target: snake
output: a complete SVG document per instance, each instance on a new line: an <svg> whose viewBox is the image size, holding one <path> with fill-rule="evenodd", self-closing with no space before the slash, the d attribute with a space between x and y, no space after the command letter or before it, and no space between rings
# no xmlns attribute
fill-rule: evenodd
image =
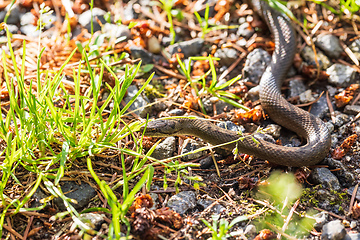
<svg viewBox="0 0 360 240"><path fill-rule="evenodd" d="M321 119L306 111L291 104L282 96L280 88L293 61L296 51L296 36L290 20L287 16L271 7L264 1L260 1L252 5L256 5L260 14L265 20L274 38L275 47L270 63L267 67L260 80L260 90L259 97L262 107L274 122L294 132L303 139L306 139L306 144L295 147L284 146L269 142L259 138L249 137L240 136L238 132L221 128L205 119L195 118L196 119L180 117L165 119L157 119L148 122L145 128L143 128L145 136L154 137L161 137L189 135L198 137L212 145L222 145L223 148L231 151L237 148L238 152L254 156L261 159L275 164L292 167L299 167L315 165L325 158L329 151L331 144L331 137L327 126Z"/></svg>

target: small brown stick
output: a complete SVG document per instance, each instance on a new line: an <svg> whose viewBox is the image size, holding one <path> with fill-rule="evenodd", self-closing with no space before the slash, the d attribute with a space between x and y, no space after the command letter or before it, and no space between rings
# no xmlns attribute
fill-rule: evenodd
<svg viewBox="0 0 360 240"><path fill-rule="evenodd" d="M24 233L23 240L26 240L30 230L34 217L35 216L31 216L28 221L27 226Z"/></svg>
<svg viewBox="0 0 360 240"><path fill-rule="evenodd" d="M335 113L332 105L331 102L328 90L326 93L327 102L329 109L332 122L335 123Z"/></svg>
<svg viewBox="0 0 360 240"><path fill-rule="evenodd" d="M334 217L339 219L346 220L346 217L341 216L331 212L325 210L317 207L314 207L315 210L321 211L326 213Z"/></svg>
<svg viewBox="0 0 360 240"><path fill-rule="evenodd" d="M357 191L359 186L359 182L355 187L352 194L351 200L349 206L349 211L347 215L348 216L350 216L352 213L352 211L356 195L357 195Z"/></svg>
<svg viewBox="0 0 360 240"><path fill-rule="evenodd" d="M165 68L159 65L154 64L154 67L158 69L160 71L172 77L174 77L180 79L187 80L187 78L185 76L178 74L171 70Z"/></svg>
<svg viewBox="0 0 360 240"><path fill-rule="evenodd" d="M285 232L286 229L293 215L293 214L295 211L300 202L300 199L297 199L297 200L294 204L290 210L290 211L284 224L282 228L282 232ZM278 232L277 239L281 239L281 235L283 234L279 233Z"/></svg>
<svg viewBox="0 0 360 240"><path fill-rule="evenodd" d="M357 66L359 66L359 62L357 58L353 52L352 52L350 48L341 41L340 40L340 44L344 50L344 51L354 63Z"/></svg>
<svg viewBox="0 0 360 240"><path fill-rule="evenodd" d="M318 98L315 99L315 100L308 103L300 104L295 105L298 107L302 107L309 106L317 102L318 100L319 102L319 100L322 96L324 92L325 91L321 92L321 93Z"/></svg>
<svg viewBox="0 0 360 240"><path fill-rule="evenodd" d="M6 225L3 225L3 228L12 234L12 238L14 239L16 238L13 238L13 235L20 239L21 239L24 237L18 233L13 229L10 227Z"/></svg>

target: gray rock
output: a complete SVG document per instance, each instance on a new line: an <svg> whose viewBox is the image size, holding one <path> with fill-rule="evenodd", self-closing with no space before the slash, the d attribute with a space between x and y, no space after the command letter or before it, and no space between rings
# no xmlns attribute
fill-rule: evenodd
<svg viewBox="0 0 360 240"><path fill-rule="evenodd" d="M324 226L328 219L328 213L324 212L321 212L316 214L312 217L314 217L316 222L315 221L314 228L318 230L318 231L321 230L323 226Z"/></svg>
<svg viewBox="0 0 360 240"><path fill-rule="evenodd" d="M191 40L190 40L174 44L169 46L168 49L168 50L171 55L179 52L180 49L183 54L184 54L185 58L187 58L191 56L194 56L199 55L199 54L204 43L204 40L200 38L196 38Z"/></svg>
<svg viewBox="0 0 360 240"><path fill-rule="evenodd" d="M306 103L315 101L315 99L312 94L312 92L309 88L309 90L307 90L299 95L299 99L301 103Z"/></svg>
<svg viewBox="0 0 360 240"><path fill-rule="evenodd" d="M321 240L342 240L345 236L347 232L346 231L344 226L339 219L334 221L332 221L324 225L322 229Z"/></svg>
<svg viewBox="0 0 360 240"><path fill-rule="evenodd" d="M153 62L154 56L154 55L141 47L137 46L132 46L128 49L130 49L132 58L135 59L141 59L143 65L145 64L149 64Z"/></svg>
<svg viewBox="0 0 360 240"><path fill-rule="evenodd" d="M8 24L7 27L10 33L15 34L17 34L19 30L19 28L15 25ZM4 29L0 31L0 36L2 36L6 35L6 31Z"/></svg>
<svg viewBox="0 0 360 240"><path fill-rule="evenodd" d="M349 233L342 239L345 240L360 240L360 233Z"/></svg>
<svg viewBox="0 0 360 240"><path fill-rule="evenodd" d="M328 82L332 84L339 87L346 87L350 85L353 81L355 77L356 70L351 67L339 63L335 63L330 67L326 70L326 72L329 76Z"/></svg>
<svg viewBox="0 0 360 240"><path fill-rule="evenodd" d="M345 114L356 115L360 112L360 105L346 105L344 111Z"/></svg>
<svg viewBox="0 0 360 240"><path fill-rule="evenodd" d="M32 25L35 20L35 16L30 12L26 12L26 13L21 15L20 20L20 25L22 26L31 24Z"/></svg>
<svg viewBox="0 0 360 240"><path fill-rule="evenodd" d="M104 16L106 13L105 11L99 8L93 8L91 14L91 10L88 10L79 15L78 21L81 25L83 27L87 29L90 34L91 30L91 16L92 14L93 30L95 32L101 30L101 27L96 18L103 24L107 23L106 22L105 18L104 20Z"/></svg>
<svg viewBox="0 0 360 240"><path fill-rule="evenodd" d="M325 122L325 124L327 127L330 133L332 133L333 132L335 128L333 124L331 123L333 122L328 121L330 122Z"/></svg>
<svg viewBox="0 0 360 240"><path fill-rule="evenodd" d="M215 201L208 199L199 199L197 202L197 204L201 206L204 210L205 209L211 205ZM221 205L217 203L218 204L216 204L211 208L211 212L216 213L214 214L219 214L225 211L227 209Z"/></svg>
<svg viewBox="0 0 360 240"><path fill-rule="evenodd" d="M236 42L237 45L241 47L245 47L247 43L246 39L242 38L237 41Z"/></svg>
<svg viewBox="0 0 360 240"><path fill-rule="evenodd" d="M259 94L261 89L260 85L258 85L256 86L251 88L248 92L249 97L253 99L250 100L254 101L259 99Z"/></svg>
<svg viewBox="0 0 360 240"><path fill-rule="evenodd" d="M311 179L317 184L321 184L324 188L331 190L339 191L341 188L340 184L338 180L334 174L327 168L316 168L312 171L311 175Z"/></svg>
<svg viewBox="0 0 360 240"><path fill-rule="evenodd" d="M360 40L358 37L357 39L353 41L349 47L352 51L358 60L360 60Z"/></svg>
<svg viewBox="0 0 360 240"><path fill-rule="evenodd" d="M254 138L261 140L262 140L273 143L274 145L276 142L272 135L265 133L256 133L252 135L254 136Z"/></svg>
<svg viewBox="0 0 360 240"><path fill-rule="evenodd" d="M215 104L215 107L217 111L217 114L220 114L226 111L228 111L235 108L234 106L225 102L220 100L221 101L217 101Z"/></svg>
<svg viewBox="0 0 360 240"><path fill-rule="evenodd" d="M351 230L352 229L353 229L357 227L357 222L355 221L351 221L349 226Z"/></svg>
<svg viewBox="0 0 360 240"><path fill-rule="evenodd" d="M315 55L312 48L309 46L305 46L301 52L302 53L300 53L302 57L308 65L316 66ZM322 51L317 50L316 54L317 58L317 60L321 69L324 70L328 68L331 64L331 63L328 57L321 52Z"/></svg>
<svg viewBox="0 0 360 240"><path fill-rule="evenodd" d="M189 153L204 146L204 145L193 139L189 139L189 138L184 141L181 152L181 156L183 154ZM202 157L205 153L205 151L202 151L193 153L190 154L182 157L183 162L184 161L188 161Z"/></svg>
<svg viewBox="0 0 360 240"><path fill-rule="evenodd" d="M281 126L280 126L276 124L269 124L269 126L268 124L264 130L265 132L275 138L279 138L280 136Z"/></svg>
<svg viewBox="0 0 360 240"><path fill-rule="evenodd" d="M325 161L330 168L331 169L337 169L337 171L334 171L333 174L338 178L341 185L345 187L349 187L353 185L355 181L355 177L346 167L341 161L333 159L334 158L327 158Z"/></svg>
<svg viewBox="0 0 360 240"><path fill-rule="evenodd" d="M241 24L238 29L236 35L238 36L245 37L247 39L251 37L253 35L254 31L254 30L248 22L245 22Z"/></svg>
<svg viewBox="0 0 360 240"><path fill-rule="evenodd" d="M200 168L203 169L208 169L214 165L213 159L212 156L209 156L205 158L200 160L199 162L200 164Z"/></svg>
<svg viewBox="0 0 360 240"><path fill-rule="evenodd" d="M252 224L250 224L247 226L246 227L244 231L244 234L248 237L252 239L253 238L255 237L257 233L256 226Z"/></svg>
<svg viewBox="0 0 360 240"><path fill-rule="evenodd" d="M159 41L155 36L151 36L148 40L148 51L154 54L159 54L161 51L161 46Z"/></svg>
<svg viewBox="0 0 360 240"><path fill-rule="evenodd" d="M103 25L102 32L105 33L109 38L113 38L117 39L121 37L123 37L130 38L131 34L129 29L127 26L123 25L114 24L108 23L106 23Z"/></svg>
<svg viewBox="0 0 360 240"><path fill-rule="evenodd" d="M298 78L289 81L289 93L290 91L289 97L292 98L299 96L302 93L306 91L306 87L303 82L302 79L298 79Z"/></svg>
<svg viewBox="0 0 360 240"><path fill-rule="evenodd" d="M125 21L130 21L136 19L138 19L139 15L134 11L134 4L138 1L136 0L131 0L133 1L129 1L128 3L124 8L124 12L123 16L125 18L121 20Z"/></svg>
<svg viewBox="0 0 360 240"><path fill-rule="evenodd" d="M89 185L88 183L84 182L82 182L80 186L77 182L71 181L67 181L65 182L60 182L61 189L65 196L71 199L73 199L77 201L77 203L71 203L75 208L79 210L85 207L89 202L96 194L96 190ZM56 198L53 200L55 204L60 210L64 211L67 209L66 208L62 199L60 198Z"/></svg>
<svg viewBox="0 0 360 240"><path fill-rule="evenodd" d="M338 127L340 127L345 124L345 123L349 121L349 116L347 115L336 111L335 114L336 114L335 116L335 120L334 125Z"/></svg>
<svg viewBox="0 0 360 240"><path fill-rule="evenodd" d="M226 122L221 122L216 125L218 126L225 129L233 131L236 131L245 132L245 128L241 125L240 126L230 121L224 121Z"/></svg>
<svg viewBox="0 0 360 240"><path fill-rule="evenodd" d="M213 102L209 100L211 99L207 97L204 99L202 99L202 103L204 107L207 114L212 113L213 111Z"/></svg>
<svg viewBox="0 0 360 240"><path fill-rule="evenodd" d="M151 156L155 158L160 160L168 158L173 156L173 152L174 153L176 148L175 141L175 137L171 136L172 137L168 137L163 141L159 144L157 146Z"/></svg>
<svg viewBox="0 0 360 240"><path fill-rule="evenodd" d="M231 48L223 48L225 49L218 48L214 55L214 57L220 58L220 61L219 61L221 65L229 66L235 62L238 58L238 53L235 49Z"/></svg>
<svg viewBox="0 0 360 240"><path fill-rule="evenodd" d="M25 25L20 27L20 31L27 36L32 37L34 38L39 36L40 32L41 31L37 30L37 27L29 24L30 25Z"/></svg>
<svg viewBox="0 0 360 240"><path fill-rule="evenodd" d="M7 19L6 23L9 24L17 25L20 21L20 9L18 4L14 4L10 10L10 8L11 4L9 4L4 10L0 11L0 22L3 22L8 11L11 10L10 14Z"/></svg>
<svg viewBox="0 0 360 240"><path fill-rule="evenodd" d="M151 109L151 108L146 106L149 102L148 98L140 94L130 106L128 110L129 111L134 111L134 113L139 115L140 117L145 118L148 113L150 113ZM130 85L127 90L127 94L124 98L124 101L126 104L137 94L138 90L136 86L134 85Z"/></svg>
<svg viewBox="0 0 360 240"><path fill-rule="evenodd" d="M254 83L258 84L260 80L260 79L264 72L267 66L270 62L271 61L271 57L269 53L264 50L260 48L257 48L253 50L253 51L249 53L246 59L244 69L243 67L243 72L244 78L245 78Z"/></svg>
<svg viewBox="0 0 360 240"><path fill-rule="evenodd" d="M183 214L190 209L196 207L196 196L194 192L192 191L184 191L172 196L169 200L167 204L168 207L178 213L182 215Z"/></svg>
<svg viewBox="0 0 360 240"><path fill-rule="evenodd" d="M185 113L183 109L173 109L171 110L167 113L171 116L181 116L185 114Z"/></svg>
<svg viewBox="0 0 360 240"><path fill-rule="evenodd" d="M325 95L323 95L318 101L312 104L312 108L311 108L310 112L317 117L322 118L328 113L329 109L327 104L327 100Z"/></svg>
<svg viewBox="0 0 360 240"><path fill-rule="evenodd" d="M34 194L31 196L30 207L33 208L39 207L45 205L39 201L48 197L40 188L37 188ZM51 205L50 202L47 202L46 205L46 207L49 207Z"/></svg>
<svg viewBox="0 0 360 240"><path fill-rule="evenodd" d="M100 230L102 224L106 222L106 218L105 214L93 213L83 213L82 215L81 213L79 219L89 227L97 231Z"/></svg>
<svg viewBox="0 0 360 240"><path fill-rule="evenodd" d="M360 189L359 187L356 193L355 198L357 201L360 201ZM347 192L348 194L352 196L353 192L354 192L355 186L351 187L347 190Z"/></svg>
<svg viewBox="0 0 360 240"><path fill-rule="evenodd" d="M317 46L321 49L330 57L335 59L339 58L341 54L343 51L342 47L341 47L339 39L335 36L331 34L327 34L318 36L316 42L316 46Z"/></svg>

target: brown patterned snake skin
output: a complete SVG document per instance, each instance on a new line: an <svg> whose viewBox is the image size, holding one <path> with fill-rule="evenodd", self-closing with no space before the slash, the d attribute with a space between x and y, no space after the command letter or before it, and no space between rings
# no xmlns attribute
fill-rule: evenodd
<svg viewBox="0 0 360 240"><path fill-rule="evenodd" d="M285 76L293 61L296 47L295 33L288 19L277 11L271 8L263 1L260 2L262 13L275 39L275 50L272 56L271 64L267 68L261 79L260 84L261 88L260 95L261 105L270 116L272 120L286 128L295 132L301 137L307 140L307 144L299 147L287 147L278 145L259 139L258 145L249 137L221 147L232 151L236 146L239 152L249 154L276 164L297 167L313 165L321 161L328 153L331 143L329 131L322 120L307 112L289 103L281 96L280 87ZM199 119L175 118L177 119L157 120L149 122L146 129L145 135L157 137L171 136L190 135L199 137L213 145L221 144L239 139L239 135L233 131L223 129L214 125L208 121Z"/></svg>

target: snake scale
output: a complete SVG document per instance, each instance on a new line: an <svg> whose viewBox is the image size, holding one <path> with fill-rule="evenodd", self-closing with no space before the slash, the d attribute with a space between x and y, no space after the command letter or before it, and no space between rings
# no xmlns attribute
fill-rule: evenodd
<svg viewBox="0 0 360 240"><path fill-rule="evenodd" d="M329 131L324 122L310 113L291 104L282 97L280 90L281 85L293 61L296 48L296 44L295 33L288 18L272 8L265 1L261 1L254 5L259 5L260 13L266 21L274 37L275 45L275 49L270 64L262 76L260 83L260 99L263 109L268 113L272 120L286 128L293 131L303 138L308 140L305 145L298 147L287 147L274 144L258 138L258 143L254 142L251 137L247 137L234 143L222 146L226 149L233 150L236 146L239 152L249 154L276 164L297 167L313 165L319 163L328 153L331 143ZM145 131L145 136L164 137L171 136L190 135L198 137L213 145L221 144L239 139L238 133L221 128L203 119L174 118L176 119L159 120L149 121Z"/></svg>

